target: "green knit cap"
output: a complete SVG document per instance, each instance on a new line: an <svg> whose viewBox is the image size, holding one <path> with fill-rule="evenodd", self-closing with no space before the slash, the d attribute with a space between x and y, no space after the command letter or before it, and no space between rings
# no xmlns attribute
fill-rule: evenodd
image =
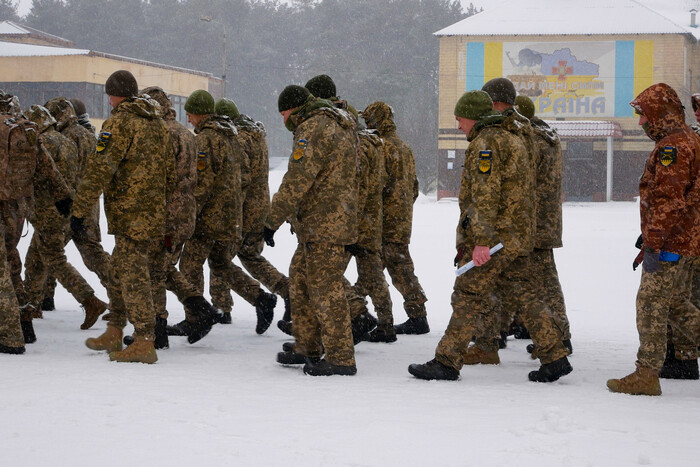
<svg viewBox="0 0 700 467"><path fill-rule="evenodd" d="M215 114L215 103L213 98L210 93L205 90L200 89L193 92L188 98L184 107L186 112L195 115L206 115Z"/></svg>
<svg viewBox="0 0 700 467"><path fill-rule="evenodd" d="M284 88L278 99L278 109L280 113L303 105L307 100L311 94L306 88L296 85L289 85Z"/></svg>
<svg viewBox="0 0 700 467"><path fill-rule="evenodd" d="M226 98L222 98L217 101L215 106L215 110L217 115L227 116L233 120L237 118L240 114L234 102L230 99Z"/></svg>
<svg viewBox="0 0 700 467"><path fill-rule="evenodd" d="M522 95L518 95L515 100L515 104L519 113L529 119L533 118L535 114L535 107L533 102L528 96Z"/></svg>
<svg viewBox="0 0 700 467"><path fill-rule="evenodd" d="M483 117L491 114L493 110L493 102L486 92L479 90L473 90L465 93L461 96L456 105L454 111L455 116L474 120L478 120Z"/></svg>
<svg viewBox="0 0 700 467"><path fill-rule="evenodd" d="M325 74L321 74L312 78L303 86L310 91L313 96L324 99L329 99L337 95L336 86L331 77Z"/></svg>

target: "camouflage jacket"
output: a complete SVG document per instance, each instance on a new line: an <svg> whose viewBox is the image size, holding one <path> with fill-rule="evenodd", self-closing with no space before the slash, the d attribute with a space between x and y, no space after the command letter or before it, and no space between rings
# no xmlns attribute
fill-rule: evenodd
<svg viewBox="0 0 700 467"><path fill-rule="evenodd" d="M357 139L355 122L332 107L318 107L303 115L294 131L293 149L287 169L278 192L274 195L266 223L267 228L277 230L284 221L291 219L300 243L318 242L345 245L357 243Z"/></svg>
<svg viewBox="0 0 700 467"><path fill-rule="evenodd" d="M269 160L265 129L261 122L256 122L246 115L241 114L233 122L238 132L238 139L247 157L249 180L245 193L245 198L243 202L243 222L242 227L244 235L251 232L256 233L261 233L263 229L265 220L269 211L270 201L270 196L268 179L269 175Z"/></svg>
<svg viewBox="0 0 700 467"><path fill-rule="evenodd" d="M562 248L562 168L563 164L561 144L557 133L541 119L534 117L531 121L534 133L536 172L536 208L537 228L535 238L535 248L544 249Z"/></svg>
<svg viewBox="0 0 700 467"><path fill-rule="evenodd" d="M418 181L416 176L415 161L412 151L409 146L398 137L395 130L384 133L380 133L384 143L383 147L387 179L383 193L383 242L409 244L412 230L413 205L418 196Z"/></svg>
<svg viewBox="0 0 700 467"><path fill-rule="evenodd" d="M382 241L382 229L383 209L382 194L387 177L384 158L384 154L382 150L383 143L376 130L363 130L358 133L361 149L361 156L360 163L361 169L359 185L358 212L358 245L368 250L376 252L381 251Z"/></svg>
<svg viewBox="0 0 700 467"><path fill-rule="evenodd" d="M173 148L176 178L176 185L167 204L167 211L166 234L171 236L173 244L179 244L190 238L194 232L196 217L196 204L194 194L197 178L196 147L195 136L175 119L174 115L168 114L165 118L165 122L170 134L170 138Z"/></svg>
<svg viewBox="0 0 700 467"><path fill-rule="evenodd" d="M166 225L166 202L175 186L175 175L173 151L168 130L156 107L150 101L140 98L128 98L114 108L111 115L103 124L95 154L88 162L86 171L80 183L73 207L73 214L77 217L88 217L104 189L104 202L110 233L129 237L137 241L157 239L164 237Z"/></svg>
<svg viewBox="0 0 700 467"><path fill-rule="evenodd" d="M197 216L195 234L205 236L216 241L231 241L240 242L242 238L242 206L243 194L242 189L241 162L244 157L243 150L237 138L237 131L228 118L212 115L206 118L195 128L197 151L197 185L195 189L195 197L197 205Z"/></svg>
<svg viewBox="0 0 700 467"><path fill-rule="evenodd" d="M76 146L71 140L62 135L53 127L49 127L40 135L40 140L66 182L73 198L77 187L79 166ZM49 183L44 181L34 186L35 201L34 208L30 220L37 230L63 230L67 225L67 219L59 214L54 205L55 199Z"/></svg>
<svg viewBox="0 0 700 467"><path fill-rule="evenodd" d="M459 197L460 219L457 228L457 248L464 247L469 253L477 245L492 247L500 242L504 244L504 253L514 257L529 254L533 248L533 237L535 230L535 198L534 189L535 177L533 165L522 140L523 126L507 120L502 116L496 115L480 119L469 134L470 143L466 152Z"/></svg>
<svg viewBox="0 0 700 467"><path fill-rule="evenodd" d="M657 143L645 165L645 169L640 181L640 213L643 242L646 247L655 251L664 250L686 256L700 256L700 159L700 137L686 125L681 104L676 95L666 85L658 84L652 86L641 93L633 102L641 108L648 121L647 134Z"/></svg>

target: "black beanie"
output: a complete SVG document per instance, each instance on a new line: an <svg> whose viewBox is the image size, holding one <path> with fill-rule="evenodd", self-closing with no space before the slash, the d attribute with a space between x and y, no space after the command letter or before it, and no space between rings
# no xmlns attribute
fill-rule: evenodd
<svg viewBox="0 0 700 467"><path fill-rule="evenodd" d="M278 99L278 110L281 112L296 108L304 104L311 94L307 88L296 85L289 85L283 89Z"/></svg>
<svg viewBox="0 0 700 467"><path fill-rule="evenodd" d="M305 85L305 87L313 96L324 99L328 99L336 96L337 94L336 87L331 77L325 74L312 77Z"/></svg>
<svg viewBox="0 0 700 467"><path fill-rule="evenodd" d="M508 78L493 78L483 85L482 90L489 94L493 102L502 102L511 105L515 105L516 91L514 85Z"/></svg>
<svg viewBox="0 0 700 467"><path fill-rule="evenodd" d="M120 97L135 97L138 93L138 88L136 80L132 73L126 70L118 70L110 75L105 84L105 91L108 95Z"/></svg>

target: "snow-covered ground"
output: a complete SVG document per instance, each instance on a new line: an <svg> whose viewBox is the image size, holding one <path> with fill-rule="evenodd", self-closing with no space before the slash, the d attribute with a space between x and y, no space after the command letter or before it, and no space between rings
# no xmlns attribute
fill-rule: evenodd
<svg viewBox="0 0 700 467"><path fill-rule="evenodd" d="M573 332L573 373L553 384L529 383L527 373L538 366L524 350L528 341L510 340L498 366L465 367L458 382L424 382L407 374L408 364L430 360L452 312L449 303L454 277L454 226L459 212L456 201L437 201L421 195L416 205L411 249L418 275L428 297L428 314L432 332L422 336L403 336L394 345L361 343L356 349L358 373L355 377L314 378L302 375L301 368L282 368L274 360L287 338L273 325L265 335L256 336L254 308L237 297L232 326L217 326L207 338L192 346L181 338L171 338L171 349L160 352L157 365L111 363L105 354L87 350L84 339L101 334L105 325L102 320L90 331L78 330L84 316L74 299L59 287L56 297L57 310L34 322L39 340L22 356L1 355L1 465L110 466L139 465L363 465L562 466L700 465L700 422L700 386L698 382L662 381L663 396L656 398L609 394L604 381L632 372L637 348L634 302L640 274L631 269L639 223L636 203L565 204L564 248L556 253ZM286 270L296 242L284 226L276 235L277 246L264 253L279 268ZM97 278L85 269L72 245L68 255L105 299ZM169 295L171 322L183 319L182 307ZM397 323L405 319L399 295L392 289ZM276 188L284 172L275 169L270 182ZM105 235L106 248L112 249L111 237ZM20 245L26 251L29 234ZM283 314L280 300L276 316Z"/></svg>

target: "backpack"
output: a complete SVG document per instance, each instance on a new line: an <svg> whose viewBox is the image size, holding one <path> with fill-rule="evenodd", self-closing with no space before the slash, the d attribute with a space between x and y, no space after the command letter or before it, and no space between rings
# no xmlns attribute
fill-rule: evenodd
<svg viewBox="0 0 700 467"><path fill-rule="evenodd" d="M15 116L3 113L0 117L0 200L14 200L33 196L33 177L36 169L38 146L38 136L37 125L22 116Z"/></svg>

